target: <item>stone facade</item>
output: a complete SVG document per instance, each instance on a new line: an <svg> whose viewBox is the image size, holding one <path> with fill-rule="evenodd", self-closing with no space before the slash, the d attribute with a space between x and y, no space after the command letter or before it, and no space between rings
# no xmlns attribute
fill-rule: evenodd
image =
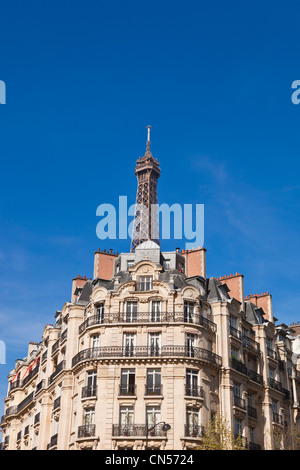
<svg viewBox="0 0 300 470"><path fill-rule="evenodd" d="M200 444L203 430L213 416L221 414L227 421L233 433L241 435L247 449L274 449L273 431L290 429L299 423L300 399L299 337L297 329L276 323L272 309L272 297L268 294L244 296L244 277L238 273L220 278L205 278L206 252L203 248L190 251L162 252L156 243L149 241L137 246L135 253L95 252L94 279L78 276L73 280L71 298L55 316L55 324L45 326L41 342L29 344L27 358L17 361L8 378L9 383L4 415L1 419L4 449L153 449L180 450L196 448ZM165 422L171 427L166 431Z"/></svg>

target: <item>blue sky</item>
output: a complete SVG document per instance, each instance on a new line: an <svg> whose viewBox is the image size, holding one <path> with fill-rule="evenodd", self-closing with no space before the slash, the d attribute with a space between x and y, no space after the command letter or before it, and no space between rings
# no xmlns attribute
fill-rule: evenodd
<svg viewBox="0 0 300 470"><path fill-rule="evenodd" d="M300 199L299 162L300 107L291 103L292 82L300 78L299 43L299 2L257 1L126 1L11 1L1 5L0 30L0 79L6 82L7 104L0 106L0 147L1 169L0 202L0 339L6 342L7 365L0 365L0 401L6 395L6 378L16 359L26 356L28 341L39 341L45 324L53 322L55 314L71 296L71 279L78 274L92 277L94 252L98 247L129 252L130 241L100 241L96 235L96 208L103 203L118 204L119 195L127 195L129 204L134 203L136 191L135 161L145 151L146 125L151 124L152 152L161 165L158 193L160 203L205 204L205 246L207 250L207 275L216 277L238 271L245 275L245 294L269 291L273 297L274 315L282 322L289 324L299 319L299 203ZM169 250L184 245L184 241L171 240L162 242L162 249Z"/></svg>

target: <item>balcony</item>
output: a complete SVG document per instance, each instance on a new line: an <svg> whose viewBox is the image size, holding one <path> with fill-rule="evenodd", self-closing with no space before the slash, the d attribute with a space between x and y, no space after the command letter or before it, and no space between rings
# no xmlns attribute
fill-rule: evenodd
<svg viewBox="0 0 300 470"><path fill-rule="evenodd" d="M6 417L17 414L18 412L18 406L16 405L14 405L6 409L5 416Z"/></svg>
<svg viewBox="0 0 300 470"><path fill-rule="evenodd" d="M59 338L53 345L51 351L51 355L53 355L56 351L57 353L59 346L60 342Z"/></svg>
<svg viewBox="0 0 300 470"><path fill-rule="evenodd" d="M135 396L136 394L136 385L134 384L127 384L125 385L120 385L119 388L119 395L122 396Z"/></svg>
<svg viewBox="0 0 300 470"><path fill-rule="evenodd" d="M79 426L78 429L78 439L95 437L95 424L84 424L86 425Z"/></svg>
<svg viewBox="0 0 300 470"><path fill-rule="evenodd" d="M273 423L281 425L283 425L283 420L282 416L275 412L272 412L272 419Z"/></svg>
<svg viewBox="0 0 300 470"><path fill-rule="evenodd" d="M38 374L39 370L39 366L38 364L35 368L31 369L24 379L22 381L22 387L26 385L30 380Z"/></svg>
<svg viewBox="0 0 300 470"><path fill-rule="evenodd" d="M232 368L246 375L247 375L247 369L246 365L239 360L233 357L231 359L231 364Z"/></svg>
<svg viewBox="0 0 300 470"><path fill-rule="evenodd" d="M267 347L267 355L268 357L273 359L275 360L279 359L278 358L276 351L272 350L271 348Z"/></svg>
<svg viewBox="0 0 300 470"><path fill-rule="evenodd" d="M127 323L162 323L166 322L169 323L173 322L178 323L190 323L202 326L210 331L215 332L217 328L215 323L204 317L198 313L188 314L184 313L166 312L126 312L120 313L110 313L96 314L89 317L79 326L79 334L82 334L86 329L90 327L104 324Z"/></svg>
<svg viewBox="0 0 300 470"><path fill-rule="evenodd" d="M240 397L241 396L235 395L234 396L234 406L239 408L243 410L246 410L246 405L245 400Z"/></svg>
<svg viewBox="0 0 300 470"><path fill-rule="evenodd" d="M243 346L256 352L259 353L260 349L260 347L259 343L254 340L250 337L249 337L244 334L242 338Z"/></svg>
<svg viewBox="0 0 300 470"><path fill-rule="evenodd" d="M19 413L21 411L30 404L33 403L34 397L34 392L30 393L25 399L21 401L17 407L17 413Z"/></svg>
<svg viewBox="0 0 300 470"><path fill-rule="evenodd" d="M249 405L248 405L247 409L248 413L248 416L251 418L257 419L257 409Z"/></svg>
<svg viewBox="0 0 300 470"><path fill-rule="evenodd" d="M46 350L42 355L42 362L41 360L42 364L47 358L48 354L48 350Z"/></svg>
<svg viewBox="0 0 300 470"><path fill-rule="evenodd" d="M40 423L40 413L37 413L34 418L34 425L36 425Z"/></svg>
<svg viewBox="0 0 300 470"><path fill-rule="evenodd" d="M82 388L82 393L81 398L85 399L86 398L95 398L97 395L97 386L86 386Z"/></svg>
<svg viewBox="0 0 300 470"><path fill-rule="evenodd" d="M67 338L68 333L68 329L65 329L61 335L60 341L61 343L65 341Z"/></svg>
<svg viewBox="0 0 300 470"><path fill-rule="evenodd" d="M145 395L148 396L162 396L163 392L162 393L163 387L160 383L160 385L145 385Z"/></svg>
<svg viewBox="0 0 300 470"><path fill-rule="evenodd" d="M56 434L51 437L50 442L47 447L47 451L49 449L57 446L58 438L58 434Z"/></svg>
<svg viewBox="0 0 300 470"><path fill-rule="evenodd" d="M198 398L204 398L204 391L202 386L196 386L188 384L186 384L185 387L185 396L193 397Z"/></svg>
<svg viewBox="0 0 300 470"><path fill-rule="evenodd" d="M269 386L274 389L280 392L282 392L282 386L280 382L271 377L269 377Z"/></svg>
<svg viewBox="0 0 300 470"><path fill-rule="evenodd" d="M60 409L61 403L61 398L60 396L58 397L54 400L53 407L53 411L58 409L59 407Z"/></svg>
<svg viewBox="0 0 300 470"><path fill-rule="evenodd" d="M36 389L36 394L45 387L45 379L42 380L37 384Z"/></svg>
<svg viewBox="0 0 300 470"><path fill-rule="evenodd" d="M21 388L22 387L21 380L19 379L16 380L10 383L10 391L12 391L18 388Z"/></svg>
<svg viewBox="0 0 300 470"><path fill-rule="evenodd" d="M204 427L200 425L186 424L184 428L185 432L184 433L185 437L197 438L201 438L203 435L204 431Z"/></svg>
<svg viewBox="0 0 300 470"><path fill-rule="evenodd" d="M163 346L160 348L155 348L144 346L134 346L128 347L116 346L114 347L99 347L86 349L81 351L74 356L72 360L72 367L83 361L93 359L98 359L132 357L136 358L147 357L165 358L170 357L191 358L212 363L214 365L221 366L221 357L208 350L201 348L188 348L184 346ZM52 375L49 380L52 379Z"/></svg>
<svg viewBox="0 0 300 470"><path fill-rule="evenodd" d="M136 424L117 424L113 425L112 434L113 437L142 437L140 436L146 437L147 433L147 424L140 425ZM166 431L163 430L163 424L156 426L153 430L149 431L149 436L162 437L166 437Z"/></svg>
<svg viewBox="0 0 300 470"><path fill-rule="evenodd" d="M242 335L241 331L237 329L232 326L230 326L230 335L240 340L242 339Z"/></svg>
<svg viewBox="0 0 300 470"><path fill-rule="evenodd" d="M262 375L259 374L249 369L247 370L247 374L250 379L251 380L261 385L263 385L263 379Z"/></svg>
<svg viewBox="0 0 300 470"><path fill-rule="evenodd" d="M261 446L255 443L251 442L249 442L249 450L255 450L253 451L261 450Z"/></svg>
<svg viewBox="0 0 300 470"><path fill-rule="evenodd" d="M57 365L55 370L49 378L48 381L48 385L50 385L54 380L57 375L64 369L65 369L66 363L66 361L64 360Z"/></svg>

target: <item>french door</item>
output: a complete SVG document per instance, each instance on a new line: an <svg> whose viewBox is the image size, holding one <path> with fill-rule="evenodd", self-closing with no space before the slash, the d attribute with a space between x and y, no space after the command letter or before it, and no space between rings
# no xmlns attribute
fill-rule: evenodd
<svg viewBox="0 0 300 470"><path fill-rule="evenodd" d="M133 333L125 333L123 338L123 342L124 352L125 356L133 356L135 351L136 335Z"/></svg>

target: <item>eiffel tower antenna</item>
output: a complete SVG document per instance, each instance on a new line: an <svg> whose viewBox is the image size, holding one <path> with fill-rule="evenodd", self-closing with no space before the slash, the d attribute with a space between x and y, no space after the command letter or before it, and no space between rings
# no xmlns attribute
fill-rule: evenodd
<svg viewBox="0 0 300 470"><path fill-rule="evenodd" d="M137 177L138 183L134 220L133 225L133 231L131 243L131 252L134 252L137 246L147 240L151 240L160 245L159 234L159 216L157 204L157 181L160 175L159 162L152 156L150 144L150 132L151 126L147 125L147 134L146 151L143 157L137 159L135 173Z"/></svg>

